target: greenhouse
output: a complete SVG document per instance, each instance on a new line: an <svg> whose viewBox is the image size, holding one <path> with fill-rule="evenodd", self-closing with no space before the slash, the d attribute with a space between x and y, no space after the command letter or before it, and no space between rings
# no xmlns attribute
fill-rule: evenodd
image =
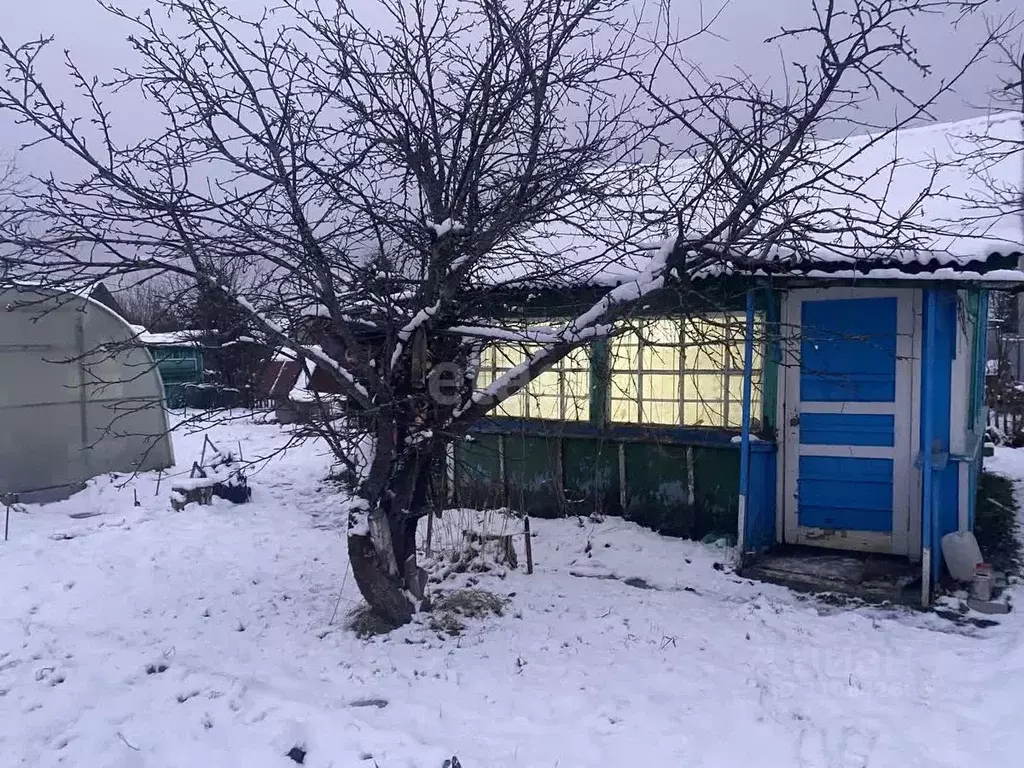
<svg viewBox="0 0 1024 768"><path fill-rule="evenodd" d="M0 288L0 494L16 494L20 501L45 501L63 498L81 489L87 480L105 472L128 472L166 468L173 463L160 374L149 352L135 343L133 330L119 315L83 292L62 292L47 288L9 284Z"/></svg>

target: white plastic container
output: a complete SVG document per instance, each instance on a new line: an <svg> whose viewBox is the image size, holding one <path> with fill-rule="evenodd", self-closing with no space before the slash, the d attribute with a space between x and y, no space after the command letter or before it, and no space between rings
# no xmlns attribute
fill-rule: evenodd
<svg viewBox="0 0 1024 768"><path fill-rule="evenodd" d="M973 582L975 575L975 566L983 561L982 555L976 539L973 532L952 532L942 537L941 544L943 557L951 575L955 580L963 582Z"/></svg>

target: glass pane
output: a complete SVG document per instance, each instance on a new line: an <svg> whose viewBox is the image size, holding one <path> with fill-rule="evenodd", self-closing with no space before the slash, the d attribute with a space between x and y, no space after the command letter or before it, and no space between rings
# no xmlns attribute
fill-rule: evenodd
<svg viewBox="0 0 1024 768"><path fill-rule="evenodd" d="M533 418L548 419L559 419L561 416L559 406L559 398L546 396L532 396L529 401L530 415Z"/></svg>
<svg viewBox="0 0 1024 768"><path fill-rule="evenodd" d="M523 345L515 344L502 344L500 345L495 345L496 365L499 369L505 369L513 367L524 361L526 355L526 351Z"/></svg>
<svg viewBox="0 0 1024 768"><path fill-rule="evenodd" d="M571 352L564 358L562 367L568 369L573 369L588 372L590 365L589 347L582 347L576 349Z"/></svg>
<svg viewBox="0 0 1024 768"><path fill-rule="evenodd" d="M744 365L744 343L741 338L730 342L727 346L727 350L726 367L732 370L742 370Z"/></svg>
<svg viewBox="0 0 1024 768"><path fill-rule="evenodd" d="M679 423L679 403L675 400L666 402L660 401L651 401L645 400L643 404L643 422L657 424L670 424L675 425Z"/></svg>
<svg viewBox="0 0 1024 768"><path fill-rule="evenodd" d="M529 394L555 397L559 396L559 372L549 370L539 375L532 381L528 385Z"/></svg>
<svg viewBox="0 0 1024 768"><path fill-rule="evenodd" d="M751 414L752 424L760 425L763 418L763 409L761 395L756 391L752 394L751 407Z"/></svg>
<svg viewBox="0 0 1024 768"><path fill-rule="evenodd" d="M589 416L589 398L585 397L571 397L566 399L564 419L572 421L588 420Z"/></svg>
<svg viewBox="0 0 1024 768"><path fill-rule="evenodd" d="M728 384L729 398L730 400L738 403L742 403L743 389L743 375L733 375L728 377Z"/></svg>
<svg viewBox="0 0 1024 768"><path fill-rule="evenodd" d="M742 426L742 403L739 402L735 403L731 403L729 407L728 422L728 426L738 428ZM753 419L754 415L753 409L751 413Z"/></svg>
<svg viewBox="0 0 1024 768"><path fill-rule="evenodd" d="M674 375L654 374L645 374L643 378L644 386L644 400L653 399L678 401L679 397L678 380L678 376Z"/></svg>
<svg viewBox="0 0 1024 768"><path fill-rule="evenodd" d="M494 364L494 351L492 347L487 347L480 353L479 368L476 383L477 388L481 388L485 387L492 382L495 377Z"/></svg>
<svg viewBox="0 0 1024 768"><path fill-rule="evenodd" d="M723 345L718 342L704 341L702 342L689 342L685 350L684 366L686 370L692 370L715 371L724 369L726 363Z"/></svg>
<svg viewBox="0 0 1024 768"><path fill-rule="evenodd" d="M672 346L678 346L680 342L681 330L680 325L680 321L673 319L661 319L646 324L643 328L642 334L645 341L649 344L656 344Z"/></svg>
<svg viewBox="0 0 1024 768"><path fill-rule="evenodd" d="M619 399L613 398L611 402L611 419L613 422L626 423L635 423L639 421L638 405L635 399Z"/></svg>
<svg viewBox="0 0 1024 768"><path fill-rule="evenodd" d="M746 330L745 325L745 318L741 317L738 321L733 337L733 343L734 347L732 364L735 369L740 370L744 367L745 339ZM755 319L753 332L752 361L752 367L755 372L762 367L762 349L764 344L763 327L759 320Z"/></svg>
<svg viewBox="0 0 1024 768"><path fill-rule="evenodd" d="M699 318L689 318L686 323L684 340L685 346L684 364L687 369L720 370L725 366L724 346L725 332L720 322L715 323Z"/></svg>
<svg viewBox="0 0 1024 768"><path fill-rule="evenodd" d="M571 371L565 373L563 377L566 399L589 399L589 373L586 371Z"/></svg>
<svg viewBox="0 0 1024 768"><path fill-rule="evenodd" d="M525 416L525 402L523 392L518 392L500 403L492 412L496 415L515 417L521 417Z"/></svg>
<svg viewBox="0 0 1024 768"><path fill-rule="evenodd" d="M716 374L692 374L684 376L684 399L688 401L719 401L724 398L723 383L723 376Z"/></svg>
<svg viewBox="0 0 1024 768"><path fill-rule="evenodd" d="M610 350L610 365L612 370L629 370L636 369L637 365L638 348L635 335L627 335L617 338L612 342Z"/></svg>
<svg viewBox="0 0 1024 768"><path fill-rule="evenodd" d="M695 403L687 403L684 412L688 419L687 423L695 426L714 427L720 427L724 426L723 404L720 402L697 402Z"/></svg>
<svg viewBox="0 0 1024 768"><path fill-rule="evenodd" d="M699 410L698 404L694 402L684 402L682 406L682 424L688 426L698 426Z"/></svg>
<svg viewBox="0 0 1024 768"><path fill-rule="evenodd" d="M635 374L612 374L611 379L611 394L613 398L631 398L635 399L637 396L637 391L638 376Z"/></svg>
<svg viewBox="0 0 1024 768"><path fill-rule="evenodd" d="M678 371L679 367L679 346L644 346L642 356L642 366L645 371Z"/></svg>

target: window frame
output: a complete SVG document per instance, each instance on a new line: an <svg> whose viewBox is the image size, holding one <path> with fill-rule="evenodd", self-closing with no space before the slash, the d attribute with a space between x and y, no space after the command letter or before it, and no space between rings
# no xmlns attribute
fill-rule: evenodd
<svg viewBox="0 0 1024 768"><path fill-rule="evenodd" d="M741 428L746 316L742 311L726 310L694 314L654 316L637 320L640 328L629 328L610 341L608 350L606 404L607 421L612 426L642 426L656 428L681 428L734 431ZM722 341L716 344L722 365L716 368L696 367L687 364L688 350L693 350L699 345L687 343L688 324L704 322L706 330L720 328ZM752 413L756 429L763 420L764 384L766 361L763 332L767 324L764 311L755 316ZM721 397L687 396L688 383L701 376L717 377ZM645 383L656 376L675 377L676 400L648 395ZM674 350L677 360L674 368L648 368L644 349L667 348ZM650 341L644 327L671 322L675 327L674 342ZM675 404L673 421L652 420L651 414L657 412L655 406L669 404ZM632 336L629 367L618 366L624 337ZM616 387L615 377L636 378L630 392ZM695 408L698 416L713 418L703 423L688 419L689 408ZM735 419L730 416L737 404L741 412ZM739 397L732 396L734 386L740 391Z"/></svg>
<svg viewBox="0 0 1024 768"><path fill-rule="evenodd" d="M487 413L488 418L526 419L549 422L584 423L590 420L593 384L593 352L591 343L576 348L515 393L498 404ZM476 389L482 389L526 358L542 345L525 342L513 342L505 341L488 343L481 352L476 384ZM553 374L557 377L557 395L542 394L529 391L541 378ZM531 413L535 409L541 411L541 402L546 399L554 399L557 404L557 417ZM584 392L579 393L570 392L569 379L581 375L580 380L585 382ZM510 413L507 406L518 400L520 413ZM511 347L517 350L517 359L515 362L507 350ZM582 362L577 363L576 356L582 356ZM570 417L570 410L576 415Z"/></svg>

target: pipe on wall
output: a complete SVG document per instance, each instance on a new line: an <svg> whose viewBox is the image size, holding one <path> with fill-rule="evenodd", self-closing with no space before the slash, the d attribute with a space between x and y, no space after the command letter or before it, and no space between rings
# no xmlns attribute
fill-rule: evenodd
<svg viewBox="0 0 1024 768"><path fill-rule="evenodd" d="M935 334L937 294L933 289L925 289L924 294L924 343L923 348L921 418L922 431L921 448L922 483L923 487L922 514L922 605L929 606L931 597L930 592L932 577L932 552L934 521L934 469L933 465L934 441L934 372L930 364L929 358L934 355L936 343Z"/></svg>
<svg viewBox="0 0 1024 768"><path fill-rule="evenodd" d="M752 286L747 288L746 301L743 392L742 397L742 420L738 514L737 550L742 566L746 548L746 520L750 481L750 440L754 330L754 294Z"/></svg>

